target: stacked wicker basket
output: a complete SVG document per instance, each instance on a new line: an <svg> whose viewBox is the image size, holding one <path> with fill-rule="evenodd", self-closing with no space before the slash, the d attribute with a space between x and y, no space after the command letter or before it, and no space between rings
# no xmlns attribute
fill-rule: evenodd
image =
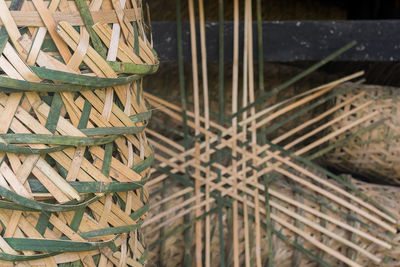
<svg viewBox="0 0 400 267"><path fill-rule="evenodd" d="M71 262L79 266L139 266L145 262L147 254L139 228L146 215L148 194L144 186L153 157L153 152L143 132L151 115L143 98L141 78L154 72L158 69L158 60L152 49L147 26L143 22L143 9L136 1L104 1L94 0L89 3L82 0L70 1L60 0L44 1L0 0L0 67L2 71L0 78L0 160L0 222L2 230L0 240L0 266L13 266L15 262L20 262L18 266L69 266Z"/></svg>

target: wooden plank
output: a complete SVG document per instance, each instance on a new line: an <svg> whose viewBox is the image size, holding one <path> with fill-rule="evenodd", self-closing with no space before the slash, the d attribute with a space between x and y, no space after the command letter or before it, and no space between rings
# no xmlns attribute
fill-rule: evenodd
<svg viewBox="0 0 400 267"><path fill-rule="evenodd" d="M301 60L314 61L322 59L336 49L353 40L357 41L357 46L351 50L337 58L336 61L400 61L400 55L400 38L398 31L400 24L400 20L360 20L356 21L266 21L262 22L263 36L263 57L265 61L282 62L303 61ZM176 22L165 22L153 21L152 27L154 42L154 48L157 52L161 62L177 62ZM206 22L207 48L207 61L214 62L218 61L218 22ZM233 48L232 44L233 36L233 23L226 21L224 25L224 60L232 63ZM190 32L188 23L183 21L182 25L184 61L190 61ZM240 35L242 39L244 32L244 24L240 22ZM254 60L258 59L257 47L254 47ZM257 39L257 32L253 32L253 37ZM258 26L253 21L253 27Z"/></svg>

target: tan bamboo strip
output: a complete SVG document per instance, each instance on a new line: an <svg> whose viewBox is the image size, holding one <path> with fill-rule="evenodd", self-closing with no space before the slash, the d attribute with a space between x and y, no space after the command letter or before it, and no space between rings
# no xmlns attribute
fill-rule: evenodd
<svg viewBox="0 0 400 267"><path fill-rule="evenodd" d="M242 107L246 107L249 95L249 82L250 76L249 69L249 60L250 62L249 55L249 38L250 38L247 25L248 23L248 1L245 1L245 5L244 12L245 23L243 55L243 84ZM250 243L248 215L247 200L246 194L244 197L245 201L243 201L244 231L244 239L245 264L248 267L250 266ZM244 180L246 176L246 162L243 162L241 169L241 179ZM242 113L242 120L245 120L247 117L247 112ZM244 126L242 132L245 136L248 128ZM243 159L245 157L242 153Z"/></svg>
<svg viewBox="0 0 400 267"><path fill-rule="evenodd" d="M249 102L252 103L255 101L254 84L253 46L252 15L252 0L246 0L246 6L247 22L246 33L247 31L248 51L248 67L249 71L248 75L249 85ZM251 131L251 150L254 154L254 147L257 142L257 134L255 129L256 123L254 119L251 125L254 130ZM256 112L255 108L253 106L250 110L250 116L254 117ZM249 255L245 256L249 258L246 262L246 266L250 266L250 248L245 248L249 250ZM258 216L255 223L256 227L260 227L260 223L257 219L260 220ZM255 198L254 202L258 201L258 190L256 187L255 192L257 196L257 201ZM258 166L258 163L255 159L251 162L256 166ZM255 235L260 234L260 229L256 229ZM259 242L256 246L256 252L258 248ZM260 237L255 236L255 240ZM260 212L256 211L257 207L254 212ZM253 172L257 172L254 169ZM259 261L258 259L255 261Z"/></svg>
<svg viewBox="0 0 400 267"><path fill-rule="evenodd" d="M107 60L111 61L115 61L117 56L118 46L119 41L120 37L121 26L117 23L113 23L112 28L112 32L111 39L107 56ZM120 2L121 8L124 8L126 1L127 0L121 0Z"/></svg>
<svg viewBox="0 0 400 267"><path fill-rule="evenodd" d="M18 27L44 27L45 25L38 12L36 11L10 11L11 15ZM67 21L73 26L84 26L81 16L77 12L69 13L58 11L54 11L50 14L56 22L63 21ZM91 11L91 14L95 23L101 22L104 23L118 23L118 19L117 16L113 10L103 10L99 11ZM125 19L131 22L136 20L135 9L124 9ZM0 22L0 26L4 26L2 22Z"/></svg>
<svg viewBox="0 0 400 267"><path fill-rule="evenodd" d="M197 54L195 20L195 16L194 11L193 0L188 0L189 6L189 13L191 45L192 63L193 94L194 98L195 130L195 135L200 134L200 125L199 92L198 76L197 61ZM197 220L195 226L196 245L195 258L196 266L202 266L202 220ZM201 181L197 180L195 182L195 195L201 195ZM200 153L200 147L198 142L195 142L195 157L199 159ZM195 216L197 217L201 215L201 209L200 207L195 210ZM198 169L195 170L195 175L201 175ZM196 205L199 205L200 201L199 197L196 201ZM201 164L199 160L197 160L197 164Z"/></svg>
<svg viewBox="0 0 400 267"><path fill-rule="evenodd" d="M0 20L2 21L3 25L6 29L8 34L16 49L20 55L24 55L25 54L23 49L19 43L17 41L20 36L19 30L18 29L4 0L0 0L0 11L1 9L0 16Z"/></svg>
<svg viewBox="0 0 400 267"><path fill-rule="evenodd" d="M238 0L234 0L233 9L234 16L233 41L233 58L232 81L232 113L236 113L238 108L238 77L239 73L238 72L239 64L238 60L239 52L239 4ZM232 230L233 236L233 263L235 267L239 267L239 241L238 230L239 232L238 223L238 204L237 200L233 200L233 226ZM237 131L237 119L236 117L232 119L233 136L235 136ZM232 146L232 156L233 158L237 156L236 149L236 141ZM232 171L236 172L238 167L236 163L236 160L232 159ZM236 187L236 178L234 175L233 180L233 188L235 194L237 190Z"/></svg>
<svg viewBox="0 0 400 267"><path fill-rule="evenodd" d="M256 265L257 267L261 267L262 266L261 255L261 234L260 219L259 200L259 192L256 188L254 196L254 202L255 206L254 210L255 214L255 247L256 261Z"/></svg>
<svg viewBox="0 0 400 267"><path fill-rule="evenodd" d="M142 64L143 62L130 48L120 39L118 39L118 44L116 52L119 59L125 62L129 62L131 61L138 64ZM112 32L107 24L96 23L93 27L95 31L106 45L107 47L111 47L111 42L113 39Z"/></svg>
<svg viewBox="0 0 400 267"><path fill-rule="evenodd" d="M46 7L43 1L41 0L32 0L33 4L34 4L46 27L51 37L59 51L65 62L68 62L71 57L71 53L69 51L67 46L56 32L56 23L52 16L50 12Z"/></svg>
<svg viewBox="0 0 400 267"><path fill-rule="evenodd" d="M202 74L203 93L204 103L204 115L205 121L204 128L208 131L210 126L209 105L208 80L207 75L207 57L205 28L204 7L203 0L199 0L199 15L200 37L201 56ZM203 264L207 267L211 266L211 235L210 216L206 216L205 219L205 264ZM208 162L210 159L210 142L209 137L207 134L205 137L205 160ZM210 206L208 202L210 198L209 186L206 182L205 189L205 197L206 201L205 212L207 212L210 210ZM210 167L208 166L205 173L205 180L209 179L210 173Z"/></svg>

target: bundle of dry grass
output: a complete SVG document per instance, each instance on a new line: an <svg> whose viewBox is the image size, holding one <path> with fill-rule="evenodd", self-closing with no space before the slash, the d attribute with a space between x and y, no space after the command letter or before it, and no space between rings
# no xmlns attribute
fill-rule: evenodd
<svg viewBox="0 0 400 267"><path fill-rule="evenodd" d="M20 266L89 266L138 266L145 262L147 254L139 228L147 212L148 192L144 187L154 153L147 141L144 131L151 114L145 104L142 89L142 76L157 71L159 61L152 49L146 26L143 21L143 9L136 1L109 1L95 0L88 3L82 0L71 1L57 0L49 1L0 0L0 67L3 72L0 78L0 159L0 218L2 230L0 240L0 266L13 266L17 261Z"/></svg>
<svg viewBox="0 0 400 267"><path fill-rule="evenodd" d="M332 129L333 131L351 124L358 119L367 116L372 113L376 114L375 116L352 129L353 133L380 121L380 125L369 131L364 132L331 152L323 160L334 168L368 178L371 182L394 184L400 184L400 151L399 147L400 127L400 121L397 114L399 107L399 95L398 88L367 85L358 85L337 97L336 102L339 105L358 94L363 93L362 97L351 103L343 105L334 115L339 121ZM331 142L340 142L346 138L346 135L341 135L336 138L332 139ZM350 115L345 115L349 112L353 113Z"/></svg>

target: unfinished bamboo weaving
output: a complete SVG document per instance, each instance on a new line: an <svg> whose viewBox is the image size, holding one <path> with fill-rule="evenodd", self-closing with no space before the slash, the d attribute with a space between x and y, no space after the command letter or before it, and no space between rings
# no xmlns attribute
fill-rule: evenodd
<svg viewBox="0 0 400 267"><path fill-rule="evenodd" d="M337 128L341 118L354 115L356 111L347 109L339 119L333 116L338 110L364 97L364 92L359 92L344 101L315 112L321 106L360 84L362 79L348 85L344 82L360 78L362 71L317 87L269 106L264 106L265 100L283 91L294 83L354 46L354 42L350 43L281 85L273 88L264 89L262 54L262 36L258 35L259 73L257 89L254 81L252 0L234 1L232 88L231 98L224 99L223 79L220 80L218 99L218 112L210 110L207 74L206 37L203 1L199 1L198 10L200 37L202 91L200 95L195 16L195 6L192 0L188 0L191 40L193 92L193 103L188 103L184 84L180 24L180 0L177 4L178 54L181 58L180 66L181 105L176 105L172 102L150 94L145 95L149 102L165 120L159 121L154 129L165 129L162 134L151 129L146 130L156 151L154 168L149 183L151 209L143 226L149 245L149 255L152 264L170 266L182 265L189 266L336 266L344 264L348 266L396 266L398 262L398 217L392 214L397 210L387 209L386 202L377 202L362 187L356 187L353 180L341 177L323 168L312 161L377 126L377 122L362 128L360 125L378 115L377 110L354 119L353 123ZM243 64L239 66L239 10L243 7L244 13ZM224 65L224 46L220 45L219 74L223 78ZM219 1L219 26L223 27L224 9L223 1ZM261 15L257 13L258 32L262 33ZM314 116L303 122L301 116L311 111ZM219 31L219 42L224 42L224 29ZM229 105L233 108L228 114L224 113L224 105ZM279 131L282 126L289 123L292 127L285 131ZM339 136L346 136L340 142L329 142ZM257 11L261 10L261 1L257 1ZM244 75L239 80L239 69ZM276 244L277 239L286 245ZM180 125L174 128L170 125Z"/></svg>
<svg viewBox="0 0 400 267"><path fill-rule="evenodd" d="M85 0L70 1L60 0L44 1L0 0L0 66L2 73L0 77L0 196L0 222L1 226L0 249L0 266L35 266L104 266L141 266L146 260L147 252L140 229L148 208L148 191L144 188L154 155L151 147L147 141L144 131L151 114L146 105L142 90L142 76L156 72L158 65L158 60L151 44L151 35L143 20L143 12L140 1L112 1L92 0L89 5Z"/></svg>

